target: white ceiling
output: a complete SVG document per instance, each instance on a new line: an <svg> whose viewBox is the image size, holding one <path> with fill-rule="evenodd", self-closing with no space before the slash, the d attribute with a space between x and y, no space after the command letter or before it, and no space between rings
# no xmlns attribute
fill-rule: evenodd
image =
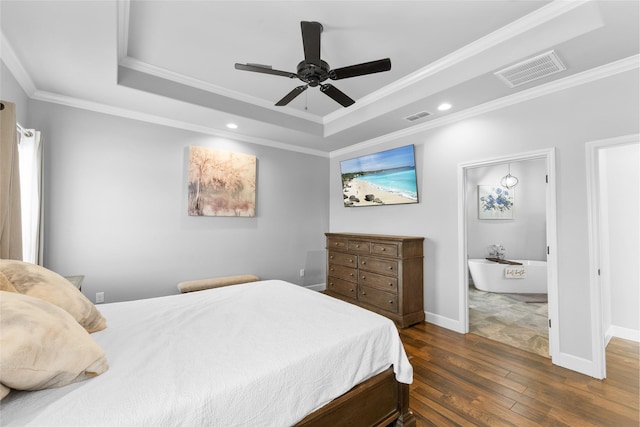
<svg viewBox="0 0 640 427"><path fill-rule="evenodd" d="M636 61L639 50L639 1L612 1L470 0L422 1L0 1L2 37L1 57L31 98L85 108L258 143L322 154L423 127L505 97L619 61ZM304 58L300 26L303 19L322 23L321 58L335 68L391 57L391 71L331 82L357 102L345 109L315 88L310 88L284 108L273 104L300 83L298 79L234 70L234 62L268 64L279 70L295 72L297 64ZM493 74L497 70L553 49L568 70L511 89ZM432 114L413 123L403 119L422 110ZM448 101L454 108L439 113L437 105ZM231 121L240 127L233 131L224 126Z"/></svg>

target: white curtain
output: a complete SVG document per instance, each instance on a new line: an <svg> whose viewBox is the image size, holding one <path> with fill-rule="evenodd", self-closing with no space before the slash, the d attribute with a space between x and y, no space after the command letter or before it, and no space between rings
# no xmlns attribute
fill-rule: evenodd
<svg viewBox="0 0 640 427"><path fill-rule="evenodd" d="M21 208L23 247L23 260L32 263L42 265L42 182L43 170L41 133L31 129L21 136L18 148L19 154L20 187L21 193Z"/></svg>

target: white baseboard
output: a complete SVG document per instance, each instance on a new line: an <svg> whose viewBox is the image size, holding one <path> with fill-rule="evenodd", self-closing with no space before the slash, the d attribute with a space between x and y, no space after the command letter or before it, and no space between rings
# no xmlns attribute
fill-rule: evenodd
<svg viewBox="0 0 640 427"><path fill-rule="evenodd" d="M459 333L464 333L464 328L460 321L452 319L439 315L433 313L425 312L426 322L431 323L444 328L452 330Z"/></svg>
<svg viewBox="0 0 640 427"><path fill-rule="evenodd" d="M559 353L559 356L554 358L552 363L559 366L596 378L601 379L595 371L595 367L593 361L582 358L564 353Z"/></svg>
<svg viewBox="0 0 640 427"><path fill-rule="evenodd" d="M640 330L637 330L611 325L607 331L606 335L610 339L605 342L608 344L611 337L615 337L633 341L636 342L640 342Z"/></svg>
<svg viewBox="0 0 640 427"><path fill-rule="evenodd" d="M308 285L304 286L305 288L316 291L321 292L319 291L324 291L326 288L326 284L324 283L319 283L321 284Z"/></svg>

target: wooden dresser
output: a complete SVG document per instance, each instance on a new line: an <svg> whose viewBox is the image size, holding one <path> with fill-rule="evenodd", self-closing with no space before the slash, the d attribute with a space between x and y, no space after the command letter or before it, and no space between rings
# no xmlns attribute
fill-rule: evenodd
<svg viewBox="0 0 640 427"><path fill-rule="evenodd" d="M325 233L327 240L327 294L360 306L392 319L398 327L403 328L424 321L423 288L423 248L424 238L419 237L376 235L349 233Z"/></svg>

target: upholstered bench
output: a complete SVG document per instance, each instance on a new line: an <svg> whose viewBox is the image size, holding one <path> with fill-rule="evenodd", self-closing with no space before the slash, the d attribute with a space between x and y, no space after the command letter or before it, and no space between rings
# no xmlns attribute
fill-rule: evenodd
<svg viewBox="0 0 640 427"><path fill-rule="evenodd" d="M196 280L184 281L177 285L178 289L181 293L185 293L232 285L252 282L260 280L258 276L252 275L235 275L233 276L229 276Z"/></svg>

